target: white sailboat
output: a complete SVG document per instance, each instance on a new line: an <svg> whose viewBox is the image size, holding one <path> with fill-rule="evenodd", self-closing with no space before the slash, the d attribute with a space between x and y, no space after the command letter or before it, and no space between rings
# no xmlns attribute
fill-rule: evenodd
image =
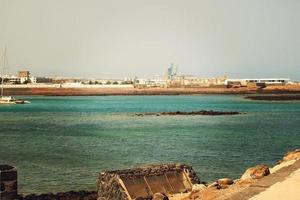
<svg viewBox="0 0 300 200"><path fill-rule="evenodd" d="M3 64L2 68L1 83L1 89L0 104L22 104L29 103L31 102L27 101L21 99L17 99L11 96L4 96L4 78L5 68L7 64L6 49L6 47L5 46L4 52L2 56L2 66Z"/></svg>

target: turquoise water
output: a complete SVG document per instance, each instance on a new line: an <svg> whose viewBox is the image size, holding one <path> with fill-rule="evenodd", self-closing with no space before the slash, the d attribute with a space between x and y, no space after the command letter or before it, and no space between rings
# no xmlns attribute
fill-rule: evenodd
<svg viewBox="0 0 300 200"><path fill-rule="evenodd" d="M247 100L240 96L199 96L113 96L91 97L25 97L33 103L24 105L0 106L0 162L17 166L19 175L19 187L21 192L53 192L84 189L95 189L96 181L99 172L103 170L127 168L142 164L168 162L179 162L192 164L202 181L211 181L217 178L225 177L238 178L247 167L262 163L271 165L281 158L283 153L289 150L300 147L300 102L264 102ZM241 111L247 114L232 116L154 116L137 117L133 114L139 112L186 111L202 110Z"/></svg>

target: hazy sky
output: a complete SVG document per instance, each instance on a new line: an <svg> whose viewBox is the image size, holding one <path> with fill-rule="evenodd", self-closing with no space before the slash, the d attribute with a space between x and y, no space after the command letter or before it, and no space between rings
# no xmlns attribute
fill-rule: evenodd
<svg viewBox="0 0 300 200"><path fill-rule="evenodd" d="M12 74L21 69L29 69L33 75L57 75L83 77L132 77L136 75L140 77L150 77L158 74L162 74L171 63L179 65L179 72L185 74L192 74L203 77L212 77L226 75L233 77L249 78L254 77L287 77L300 80L300 0L104 0L0 0L0 44L1 50L6 43L8 50L9 70Z"/></svg>

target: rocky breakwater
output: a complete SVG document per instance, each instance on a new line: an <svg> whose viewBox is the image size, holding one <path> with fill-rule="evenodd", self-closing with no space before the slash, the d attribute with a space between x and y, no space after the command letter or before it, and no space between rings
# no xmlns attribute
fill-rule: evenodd
<svg viewBox="0 0 300 200"><path fill-rule="evenodd" d="M278 181L282 181L287 176L294 171L298 169L295 165L300 159L300 149L296 149L285 154L283 158L274 166L270 168L266 165L259 165L252 167L248 168L242 175L239 179L234 180L229 178L223 178L219 179L212 183L206 184L199 184L193 185L193 189L188 195L184 195L178 194L170 198L170 200L245 200L250 198L255 195L256 195L270 187Z"/></svg>
<svg viewBox="0 0 300 200"><path fill-rule="evenodd" d="M241 178L241 180L254 179L259 179L270 174L269 167L265 165L257 165L257 166L249 168L250 169L247 169Z"/></svg>
<svg viewBox="0 0 300 200"><path fill-rule="evenodd" d="M274 173L285 167L289 166L293 164L297 161L300 160L300 149L295 149L297 150L287 152L283 157L282 159L277 162L277 165L276 165L272 168L270 170L271 173Z"/></svg>
<svg viewBox="0 0 300 200"><path fill-rule="evenodd" d="M141 116L139 117L148 116L167 116L184 115L206 115L211 116L228 115L235 115L242 114L242 113L235 111L221 111L205 110L201 110L199 111L195 111L187 112L183 111L167 112L156 112L140 113L136 113L135 116Z"/></svg>
<svg viewBox="0 0 300 200"><path fill-rule="evenodd" d="M178 194L169 197L170 200L228 200L232 196L240 192L249 187L260 179L270 174L269 168L264 165L257 165L259 166L252 167L246 170L240 179L235 180L228 178L223 178L219 179L214 182L206 184L199 184L193 185L193 190L186 195Z"/></svg>
<svg viewBox="0 0 300 200"><path fill-rule="evenodd" d="M35 194L23 195L19 195L18 200L96 200L97 198L97 192L95 191L70 191L68 192L63 192L55 194L51 193L37 195Z"/></svg>
<svg viewBox="0 0 300 200"><path fill-rule="evenodd" d="M300 101L300 95L298 94L282 94L278 95L275 94L271 95L255 95L247 96L244 98L253 100L268 101Z"/></svg>
<svg viewBox="0 0 300 200"><path fill-rule="evenodd" d="M0 200L9 200L16 199L18 195L17 186L17 170L15 167L8 165L0 165Z"/></svg>

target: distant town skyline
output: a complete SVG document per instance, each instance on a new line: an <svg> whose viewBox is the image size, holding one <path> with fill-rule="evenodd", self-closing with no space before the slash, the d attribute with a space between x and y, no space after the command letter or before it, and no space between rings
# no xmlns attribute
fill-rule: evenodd
<svg viewBox="0 0 300 200"><path fill-rule="evenodd" d="M125 1L117 0L106 1L98 0L0 0L0 41L1 53L6 44L9 64L9 73L14 74L21 70L28 70L36 76L51 76L109 78L132 77L150 77L163 74L172 63L178 65L179 73L203 77L218 77L226 75L232 78L290 78L294 80L300 80L300 12L300 1L294 0L229 0L225 1L211 0L129 0Z"/></svg>

